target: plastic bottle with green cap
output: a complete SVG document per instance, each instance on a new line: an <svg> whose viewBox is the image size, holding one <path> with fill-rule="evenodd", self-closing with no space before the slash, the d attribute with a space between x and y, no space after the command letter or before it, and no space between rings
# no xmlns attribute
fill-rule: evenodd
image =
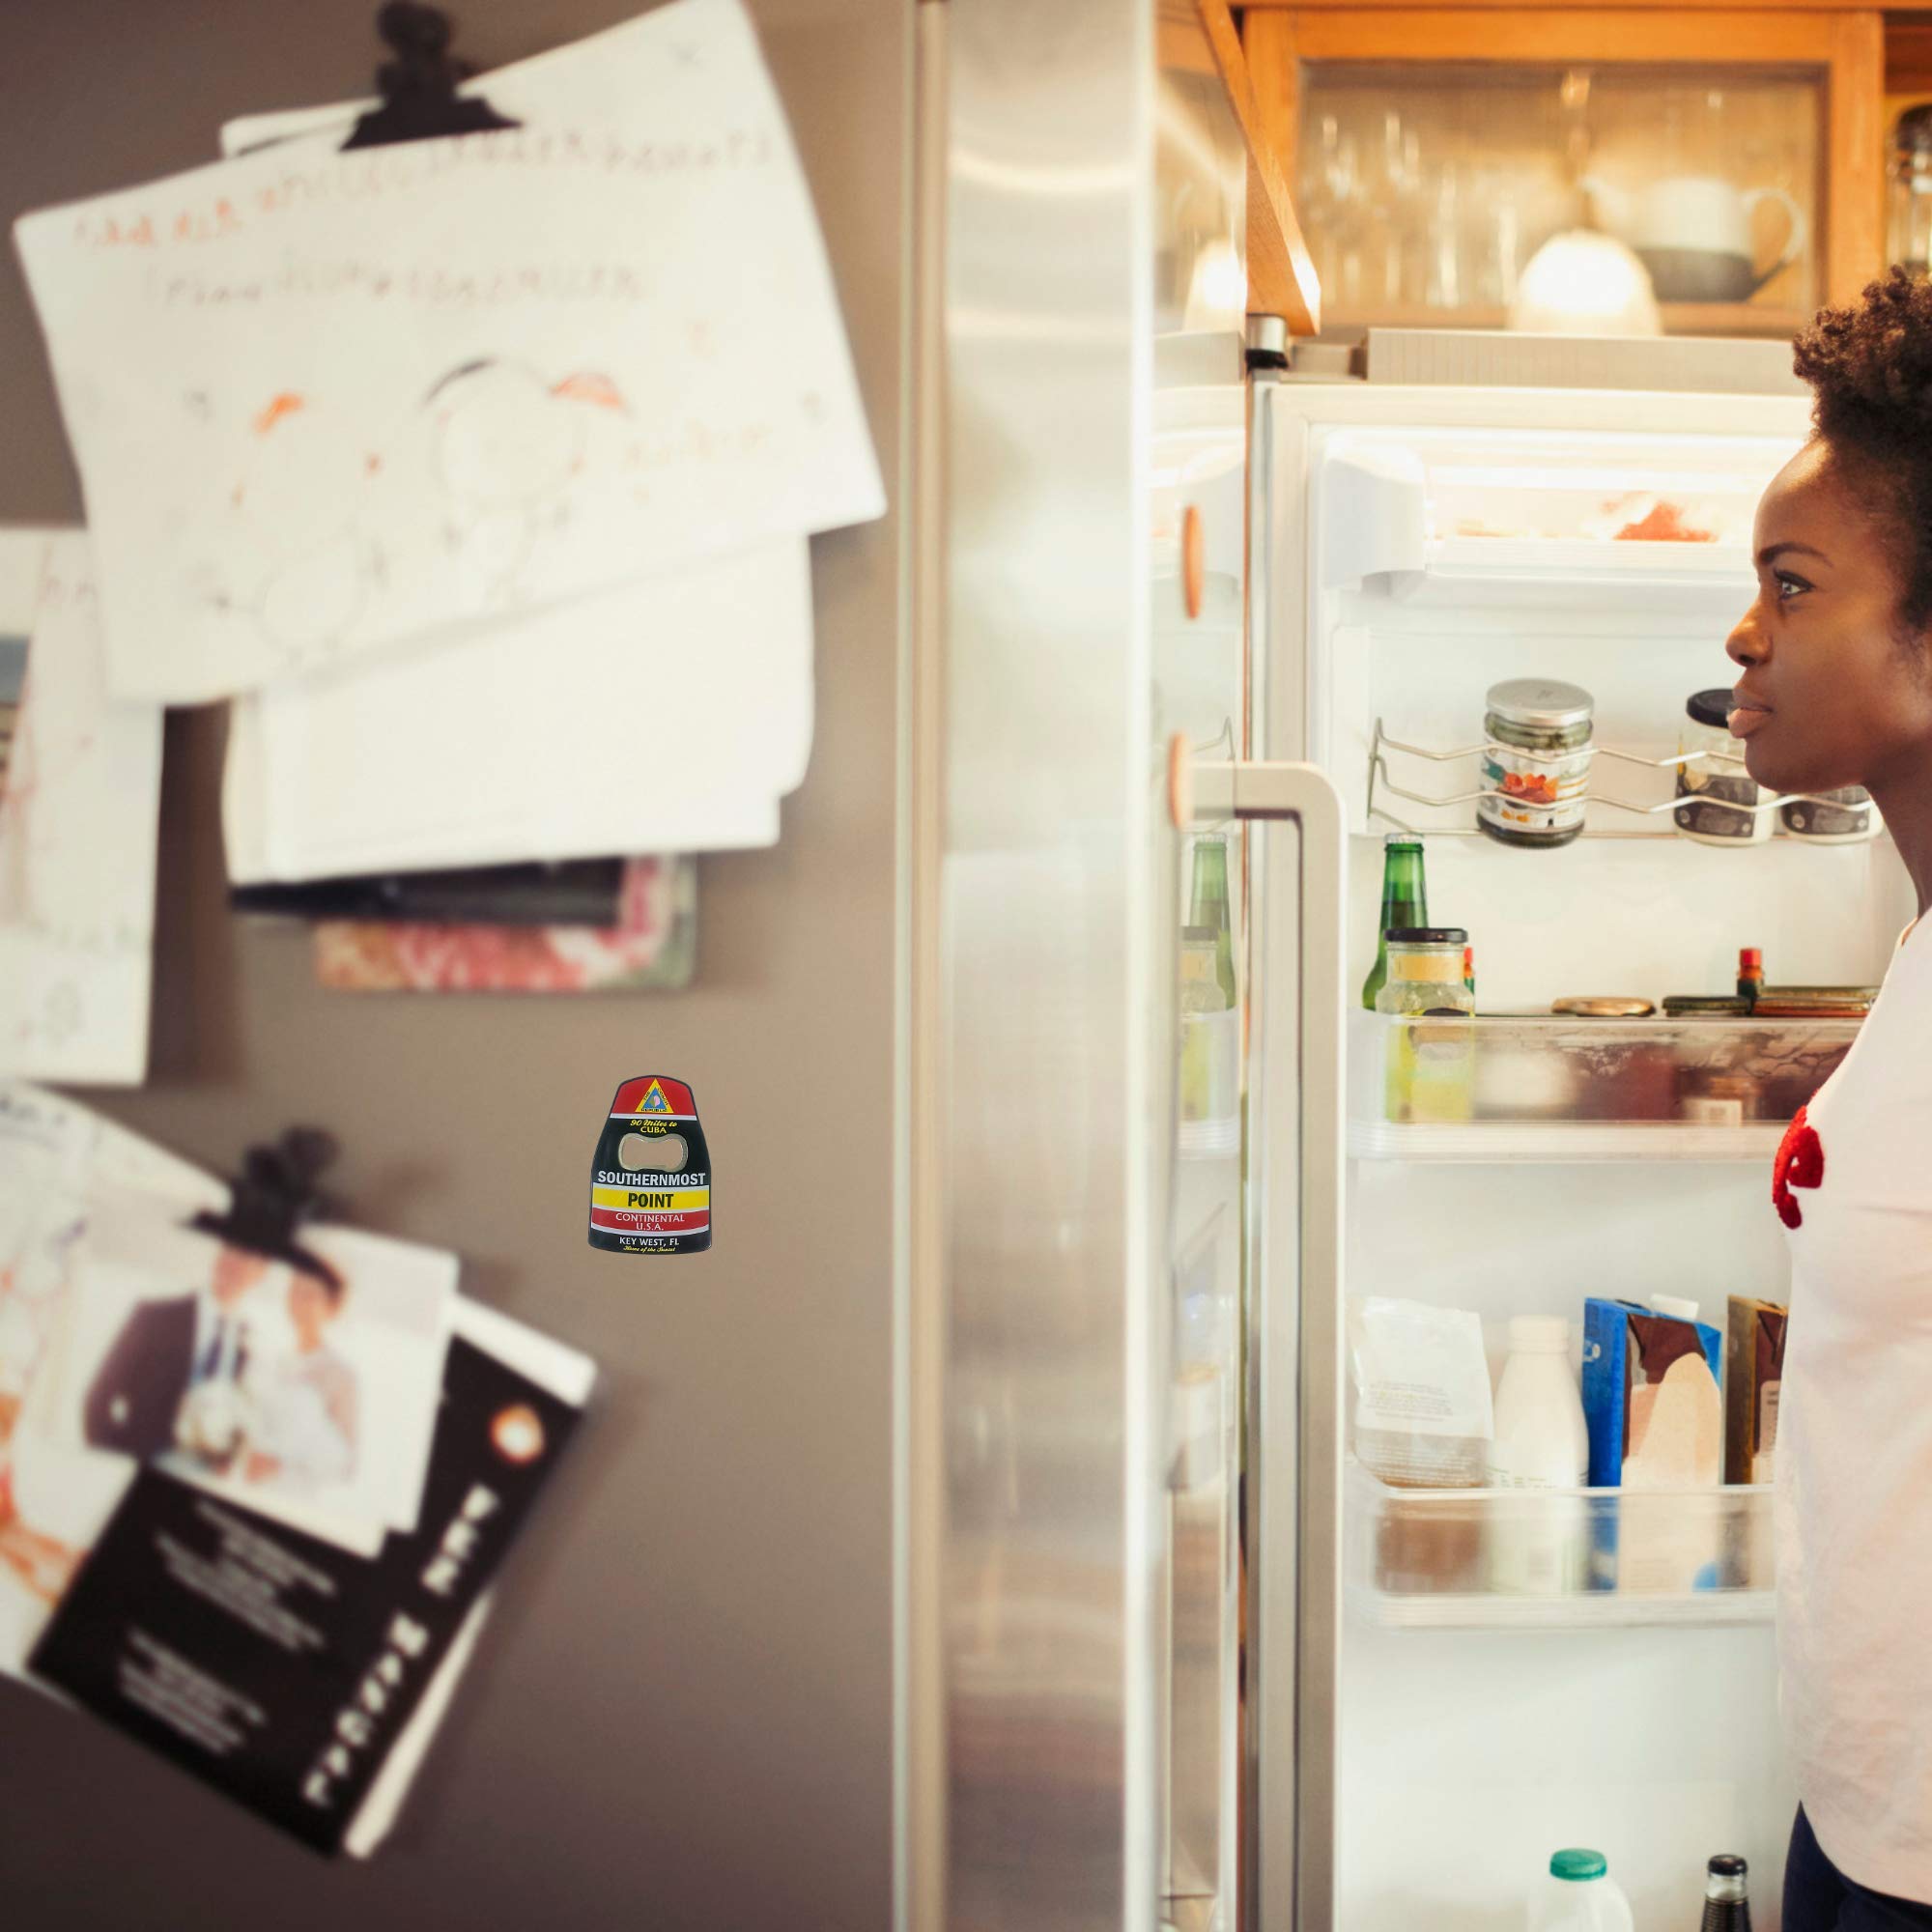
<svg viewBox="0 0 1932 1932"><path fill-rule="evenodd" d="M1605 1855L1594 1849L1571 1848L1554 1852L1549 1861L1547 1877L1531 1901L1527 1920L1528 1932L1635 1932L1629 1901L1608 1874Z"/></svg>

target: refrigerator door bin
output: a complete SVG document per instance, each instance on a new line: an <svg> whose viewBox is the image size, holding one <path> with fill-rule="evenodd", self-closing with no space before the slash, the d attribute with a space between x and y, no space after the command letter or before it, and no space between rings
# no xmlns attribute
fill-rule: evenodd
<svg viewBox="0 0 1932 1932"><path fill-rule="evenodd" d="M1384 1629L1555 1629L1762 1623L1773 1616L1772 1485L1680 1491L1485 1489L1435 1491L1392 1489L1351 1461L1348 1469L1346 1550L1347 1600L1357 1622Z"/></svg>
<svg viewBox="0 0 1932 1932"><path fill-rule="evenodd" d="M1660 596L1735 608L1753 581L1748 543L1756 498L1797 445L1777 437L1566 436L1510 432L1360 429L1333 433L1323 446L1321 495L1330 508L1321 542L1322 588L1370 588L1409 604L1612 603L1653 605Z"/></svg>
<svg viewBox="0 0 1932 1932"><path fill-rule="evenodd" d="M1786 1124L1833 1071L1857 1036L1858 1019L1585 1018L1538 1014L1418 1017L1378 1014L1358 1009L1350 1014L1349 1151L1357 1157L1419 1159L1754 1159L1773 1155Z"/></svg>

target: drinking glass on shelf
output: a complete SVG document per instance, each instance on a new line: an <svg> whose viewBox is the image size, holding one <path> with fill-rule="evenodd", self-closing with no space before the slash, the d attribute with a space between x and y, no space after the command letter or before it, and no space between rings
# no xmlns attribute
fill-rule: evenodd
<svg viewBox="0 0 1932 1932"><path fill-rule="evenodd" d="M1377 170L1364 198L1371 214L1371 239L1368 281L1372 300L1398 305L1412 298L1413 267L1427 224L1419 141L1414 129L1405 128L1399 113L1384 111L1376 149Z"/></svg>
<svg viewBox="0 0 1932 1932"><path fill-rule="evenodd" d="M1523 212L1520 196L1521 183L1515 174L1499 170L1478 170L1471 182L1470 259L1468 269L1468 299L1478 306L1506 309L1516 297L1521 270L1525 259Z"/></svg>
<svg viewBox="0 0 1932 1932"><path fill-rule="evenodd" d="M1328 300L1340 308L1360 307L1366 293L1364 198L1358 145L1353 133L1343 129L1336 115L1321 116L1305 172L1309 210L1309 228L1314 239L1318 277Z"/></svg>
<svg viewBox="0 0 1932 1932"><path fill-rule="evenodd" d="M1429 251L1425 299L1434 308L1457 308L1467 300L1464 268L1466 203L1461 166L1445 165L1436 172L1430 198Z"/></svg>

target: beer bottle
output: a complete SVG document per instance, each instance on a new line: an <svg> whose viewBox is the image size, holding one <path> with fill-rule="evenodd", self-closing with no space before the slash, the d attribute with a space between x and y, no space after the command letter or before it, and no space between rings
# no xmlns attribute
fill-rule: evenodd
<svg viewBox="0 0 1932 1932"><path fill-rule="evenodd" d="M1362 988L1362 1004L1368 1010L1376 1010L1378 995L1386 981L1387 966L1386 934L1391 927L1426 927L1429 923L1422 840L1411 835L1398 835L1386 837L1380 915L1378 919L1377 959Z"/></svg>
<svg viewBox="0 0 1932 1932"><path fill-rule="evenodd" d="M1737 1855L1716 1855L1709 1860L1707 1869L1707 1890L1700 1932L1750 1932L1751 1921L1747 1892L1747 1861Z"/></svg>
<svg viewBox="0 0 1932 1932"><path fill-rule="evenodd" d="M1216 834L1199 837L1194 846L1190 909L1186 923L1189 926L1210 928L1214 935L1215 980L1224 997L1227 1010L1237 1006L1236 985L1233 955L1226 839Z"/></svg>

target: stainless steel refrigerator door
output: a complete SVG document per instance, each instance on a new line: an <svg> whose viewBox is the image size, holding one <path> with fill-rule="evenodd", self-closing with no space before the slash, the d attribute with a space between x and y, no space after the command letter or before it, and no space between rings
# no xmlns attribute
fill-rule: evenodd
<svg viewBox="0 0 1932 1932"><path fill-rule="evenodd" d="M938 875L930 980L931 1135L921 1144L937 1184L938 1253L915 1285L914 1323L941 1325L929 1383L915 1376L914 1448L936 1403L942 1548L912 1577L911 1621L939 1632L939 1657L911 1682L912 1896L929 1921L1015 1932L1152 1930L1159 1893L1157 1639L1164 1584L1161 1234L1165 1200L1166 1085L1154 1048L1169 1006L1157 938L1176 924L1158 883L1174 839L1155 782L1148 637L1146 459L1152 349L1151 288L1154 46L1152 0L952 0L947 10L939 419L945 446L929 507L944 525L934 631L937 786L929 861Z"/></svg>
<svg viewBox="0 0 1932 1932"><path fill-rule="evenodd" d="M1327 1932L1334 1922L1335 1730L1340 1605L1340 1482L1344 944L1347 842L1340 795L1318 768L1293 763L1245 762L1193 767L1194 815L1229 815L1262 828L1252 912L1247 1157L1249 1238L1245 1469L1247 1542L1244 1924L1254 1932Z"/></svg>

